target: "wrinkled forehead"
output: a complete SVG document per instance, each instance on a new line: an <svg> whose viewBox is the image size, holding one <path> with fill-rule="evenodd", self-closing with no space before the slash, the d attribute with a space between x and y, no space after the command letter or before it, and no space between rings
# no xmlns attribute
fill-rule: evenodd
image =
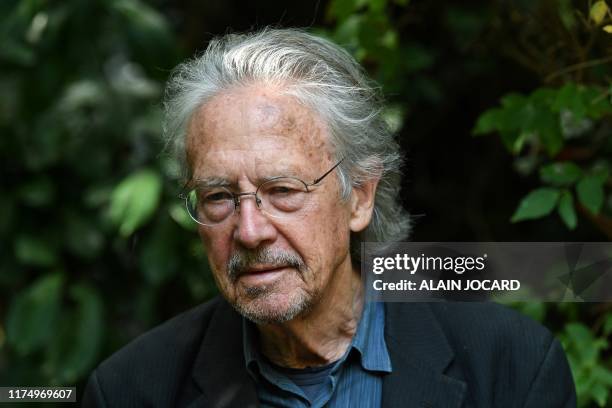
<svg viewBox="0 0 612 408"><path fill-rule="evenodd" d="M209 159L211 155L227 151L244 151L246 155L250 153L262 158L267 153L298 153L313 161L318 157L324 160L331 159L331 145L326 124L317 113L294 98L283 93L281 89L261 86L252 86L224 92L214 97L196 111L190 121L187 134L187 155L191 166L197 166L202 160Z"/></svg>
<svg viewBox="0 0 612 408"><path fill-rule="evenodd" d="M319 177L327 163L304 160L304 156L295 151L281 151L267 150L258 152L239 150L224 150L214 152L204 164L195 168L192 174L194 181L199 181L212 179L217 181L222 180L228 184L234 184L245 177L249 179L256 185L272 178L281 177L294 177L308 183L313 182L315 178Z"/></svg>

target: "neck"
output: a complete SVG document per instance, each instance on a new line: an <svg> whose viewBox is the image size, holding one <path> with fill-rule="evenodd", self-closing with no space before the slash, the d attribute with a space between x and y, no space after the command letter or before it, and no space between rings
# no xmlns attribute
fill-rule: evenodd
<svg viewBox="0 0 612 408"><path fill-rule="evenodd" d="M260 339L261 350L266 357L275 364L286 367L301 368L326 365L341 358L349 346L357 330L363 308L363 289L359 272L353 269L349 259L348 264L335 270L334 277L313 309L304 316L299 316L292 320L281 324L258 324Z"/></svg>

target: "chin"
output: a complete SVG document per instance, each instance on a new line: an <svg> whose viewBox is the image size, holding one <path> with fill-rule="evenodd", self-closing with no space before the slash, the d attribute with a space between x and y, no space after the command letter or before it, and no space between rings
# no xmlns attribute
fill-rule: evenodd
<svg viewBox="0 0 612 408"><path fill-rule="evenodd" d="M240 296L232 305L242 316L257 324L279 324L287 322L297 317L308 313L312 306L312 298L301 290L289 295L270 291L266 291L266 289L255 288L251 290L248 290L246 295Z"/></svg>

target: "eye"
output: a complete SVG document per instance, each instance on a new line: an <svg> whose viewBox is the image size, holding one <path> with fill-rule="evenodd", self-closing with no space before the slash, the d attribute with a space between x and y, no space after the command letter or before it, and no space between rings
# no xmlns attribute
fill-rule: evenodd
<svg viewBox="0 0 612 408"><path fill-rule="evenodd" d="M277 195L289 194L295 192L296 192L296 190L290 187L286 186L273 186L269 191L270 194Z"/></svg>
<svg viewBox="0 0 612 408"><path fill-rule="evenodd" d="M226 191L214 191L212 192L208 192L203 194L203 199L205 202L209 202L211 203L232 200L232 197L230 193Z"/></svg>

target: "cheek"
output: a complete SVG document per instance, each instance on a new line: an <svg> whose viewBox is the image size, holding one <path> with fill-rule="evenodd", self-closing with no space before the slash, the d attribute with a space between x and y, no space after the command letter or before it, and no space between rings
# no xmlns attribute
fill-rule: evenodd
<svg viewBox="0 0 612 408"><path fill-rule="evenodd" d="M225 238L225 234L219 233L209 234L205 227L200 227L198 231L211 267L215 275L222 274L224 275L225 270L230 251L230 246Z"/></svg>
<svg viewBox="0 0 612 408"><path fill-rule="evenodd" d="M337 202L335 206L335 213L333 217L324 221L324 225L328 225L328 234L331 238L330 246L334 248L332 250L343 256L349 251L350 241L350 209L346 203L342 202Z"/></svg>
<svg viewBox="0 0 612 408"><path fill-rule="evenodd" d="M349 247L350 236L350 232L348 224L348 217L343 217L343 219L330 222L330 226L328 234L330 238L329 246L333 248L334 253L343 254L348 251Z"/></svg>
<svg viewBox="0 0 612 408"><path fill-rule="evenodd" d="M303 241L311 243L313 250L311 255L316 263L324 263L323 267L335 266L339 258L343 258L348 251L350 238L349 217L350 211L346 205L342 202L337 202L320 209L309 218L306 225L311 226L307 229L308 235L302 237Z"/></svg>

